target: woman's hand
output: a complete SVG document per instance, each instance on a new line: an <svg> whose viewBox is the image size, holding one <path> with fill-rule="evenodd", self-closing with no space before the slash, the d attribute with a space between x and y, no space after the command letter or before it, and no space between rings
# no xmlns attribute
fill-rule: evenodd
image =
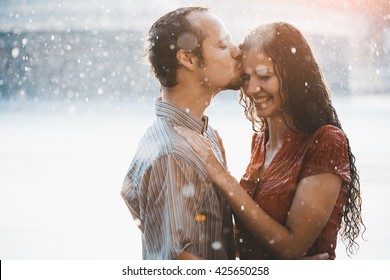
<svg viewBox="0 0 390 280"><path fill-rule="evenodd" d="M213 149L211 141L200 134L194 131L184 127L174 127L174 130L186 140L191 146L195 152L201 159L205 163L206 169L213 183L218 185L218 181L222 179L223 175L227 173L226 169L224 167L220 162Z"/></svg>

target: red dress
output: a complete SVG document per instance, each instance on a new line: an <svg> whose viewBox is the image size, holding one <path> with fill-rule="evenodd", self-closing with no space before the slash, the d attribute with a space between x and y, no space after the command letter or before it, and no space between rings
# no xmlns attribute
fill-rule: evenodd
<svg viewBox="0 0 390 280"><path fill-rule="evenodd" d="M262 178L258 180L258 170L264 163L266 138L268 133L254 133L252 140L252 149L250 162L245 173L239 183L243 188L257 203L260 207L278 222L285 225L290 207L292 203L299 181L304 178L316 174L328 172L339 175L343 180L343 185L329 220L307 253L308 256L319 253L328 252L331 260L335 258L335 251L337 236L341 223L343 208L346 202L346 186L350 181L350 172L347 141L342 131L338 128L330 125L320 127L310 135L290 131L283 136L283 145L273 159L269 166L265 171ZM274 259L252 236L238 217L235 217L237 230L237 242L239 249L240 259Z"/></svg>

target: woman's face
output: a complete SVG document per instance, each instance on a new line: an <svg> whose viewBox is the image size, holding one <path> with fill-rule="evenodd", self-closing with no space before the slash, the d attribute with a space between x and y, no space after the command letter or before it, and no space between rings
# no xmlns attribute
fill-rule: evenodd
<svg viewBox="0 0 390 280"><path fill-rule="evenodd" d="M248 96L253 103L256 110L256 113L259 118L271 118L275 116L280 116L282 104L281 96L282 92L279 93L280 89L280 82L275 72L273 63L270 57L263 52L256 49L250 49L252 50L242 52L242 67L243 75L242 73L243 84L242 86L244 94Z"/></svg>

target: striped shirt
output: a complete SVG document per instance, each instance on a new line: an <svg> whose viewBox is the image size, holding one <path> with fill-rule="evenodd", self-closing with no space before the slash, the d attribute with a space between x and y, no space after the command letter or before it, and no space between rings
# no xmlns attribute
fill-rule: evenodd
<svg viewBox="0 0 390 280"><path fill-rule="evenodd" d="M206 172L204 163L200 159L193 151L189 144L173 130L173 126L184 126L203 134L207 138L211 140L213 148L220 160L224 164L217 138L212 128L208 126L208 120L206 116L200 119L169 103L164 102L158 97L155 102L155 111L157 118L147 130L140 142L123 184L121 194L132 215L142 232L143 259L174 259L183 251L208 259L233 259L235 255L231 210L223 196L212 183Z"/></svg>

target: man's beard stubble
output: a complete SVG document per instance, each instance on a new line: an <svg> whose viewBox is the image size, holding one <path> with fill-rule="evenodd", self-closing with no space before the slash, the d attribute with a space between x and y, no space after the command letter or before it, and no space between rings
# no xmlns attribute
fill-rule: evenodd
<svg viewBox="0 0 390 280"><path fill-rule="evenodd" d="M239 78L232 79L225 88L227 90L238 90L240 89L242 85L242 81L241 77L237 77Z"/></svg>

